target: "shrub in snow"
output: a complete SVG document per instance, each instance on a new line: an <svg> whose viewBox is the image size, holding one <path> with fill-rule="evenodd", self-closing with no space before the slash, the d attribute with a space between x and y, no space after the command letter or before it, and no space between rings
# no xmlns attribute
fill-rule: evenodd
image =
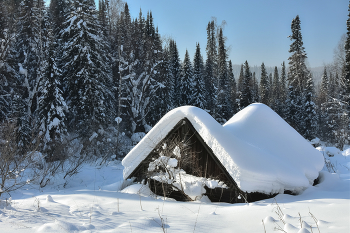
<svg viewBox="0 0 350 233"><path fill-rule="evenodd" d="M38 149L40 141L38 137L31 138L32 144L27 145L23 146L18 145L17 140L18 135L16 129L15 123L4 123L0 125L0 187L0 196L4 193L8 194L13 191L18 189L40 178L41 174L41 170L44 164L41 153L35 151Z"/></svg>
<svg viewBox="0 0 350 233"><path fill-rule="evenodd" d="M223 182L216 179L200 177L200 169L194 159L199 159L194 156L195 152L191 152L190 147L185 142L174 139L172 141L168 141L155 149L156 153L148 165L148 169L147 178L153 181L160 182L158 183L162 188L163 195L169 195L174 191L180 193L184 200L192 201L201 199L206 192L205 186L212 189L217 187L228 188ZM191 167L192 169L192 174L187 174L184 168ZM155 182L153 185L157 185Z"/></svg>

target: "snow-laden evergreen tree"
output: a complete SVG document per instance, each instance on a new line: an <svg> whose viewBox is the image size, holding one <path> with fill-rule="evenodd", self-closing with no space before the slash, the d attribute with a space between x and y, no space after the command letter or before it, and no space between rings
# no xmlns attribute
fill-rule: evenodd
<svg viewBox="0 0 350 233"><path fill-rule="evenodd" d="M98 15L99 22L103 31L105 38L109 39L110 29L109 21L108 8L109 7L108 0L99 0L99 4Z"/></svg>
<svg viewBox="0 0 350 233"><path fill-rule="evenodd" d="M328 92L330 96L335 98L339 98L339 77L337 72L336 71L335 76L331 71L329 74L329 83Z"/></svg>
<svg viewBox="0 0 350 233"><path fill-rule="evenodd" d="M205 65L205 93L206 105L205 107L210 113L213 117L215 114L215 104L216 94L215 96L216 91L217 71L217 53L216 34L215 30L216 31L215 23L216 22L212 21L208 23L207 28L207 40L206 53L207 57Z"/></svg>
<svg viewBox="0 0 350 233"><path fill-rule="evenodd" d="M63 23L65 22L66 18L66 14L68 10L68 2L70 1L64 0L50 0L49 10L52 24L53 35L54 34L57 39L59 35L61 30L62 30Z"/></svg>
<svg viewBox="0 0 350 233"><path fill-rule="evenodd" d="M10 17L9 12L4 0L1 0L0 3L3 7L0 8L0 122L6 120L11 117L12 110L12 102L14 98L15 88L18 80L17 65L13 65L14 63L14 56L15 52L13 47L15 36L9 32L11 31L8 18Z"/></svg>
<svg viewBox="0 0 350 233"><path fill-rule="evenodd" d="M43 150L46 155L47 153L47 160L50 161L61 159L64 154L62 145L67 134L67 129L65 124L67 107L65 100L63 98L63 94L60 81L61 72L57 66L55 48L57 48L53 34L50 40L50 44L47 52L48 52L47 60L42 63L42 77L39 89L41 96L39 97L38 114L40 120L39 125L40 134L43 136Z"/></svg>
<svg viewBox="0 0 350 233"><path fill-rule="evenodd" d="M319 93L318 98L319 103L322 104L328 101L329 95L329 81L327 73L326 67L324 67L324 72L321 81L321 85Z"/></svg>
<svg viewBox="0 0 350 233"><path fill-rule="evenodd" d="M244 72L244 68L242 63L240 70L240 72L238 80L237 90L239 94L242 93L243 88Z"/></svg>
<svg viewBox="0 0 350 233"><path fill-rule="evenodd" d="M18 63L18 68L24 84L28 90L28 111L34 113L37 106L37 92L40 75L40 65L43 59L43 45L46 41L45 37L44 26L45 9L43 0L23 0L19 7L19 16L17 24L17 38L15 46L17 53L16 59Z"/></svg>
<svg viewBox="0 0 350 233"><path fill-rule="evenodd" d="M199 43L197 43L196 46L196 51L194 57L193 63L194 67L193 78L194 81L193 86L194 86L193 91L193 96L190 105L198 107L202 109L204 109L206 105L205 106L205 101L206 101L204 96L205 92L204 73L204 66L203 57L202 57Z"/></svg>
<svg viewBox="0 0 350 233"><path fill-rule="evenodd" d="M71 4L69 13L66 20L63 24L63 29L60 36L63 41L63 48L64 54L62 62L64 70L62 70L65 84L66 84L65 94L70 112L69 119L69 128L77 130L82 138L87 139L96 134L101 128L105 128L108 123L112 120L112 112L114 108L114 102L111 90L111 76L108 55L104 49L107 47L105 38L101 34L101 29L98 22L94 0L74 0Z"/></svg>
<svg viewBox="0 0 350 233"><path fill-rule="evenodd" d="M169 60L171 77L173 85L173 107L177 107L180 106L181 98L180 88L181 78L181 63L180 65L179 55L176 43L174 40L171 40L169 46L170 59Z"/></svg>
<svg viewBox="0 0 350 233"><path fill-rule="evenodd" d="M268 104L271 108L272 105L273 91L273 78L272 73L269 73L268 80L268 85L269 99Z"/></svg>
<svg viewBox="0 0 350 233"><path fill-rule="evenodd" d="M256 73L254 71L253 73L251 86L252 88L252 101L253 103L258 102L259 102L260 97L259 96L259 85L256 77Z"/></svg>
<svg viewBox="0 0 350 233"><path fill-rule="evenodd" d="M307 132L312 129L306 129L303 127L308 127L311 125L304 122L308 119L303 118L304 114L309 103L306 90L308 90L307 85L310 73L306 66L306 58L307 58L305 50L303 46L299 16L295 16L297 17L292 20L291 29L293 34L289 37L293 41L290 47L289 51L292 55L288 58L289 60L289 67L288 76L289 90L287 103L286 118L288 123L293 127L300 133Z"/></svg>
<svg viewBox="0 0 350 233"><path fill-rule="evenodd" d="M314 90L314 86L312 76L310 73L306 83L303 99L302 101L303 103L302 120L303 118L301 130L300 132L306 139L311 140L315 138L317 130L317 123L318 121L316 111L316 106L313 100Z"/></svg>
<svg viewBox="0 0 350 233"><path fill-rule="evenodd" d="M288 58L289 64L288 79L291 80L291 84L295 86L298 92L302 93L306 84L309 74L309 70L307 69L305 61L306 61L307 57L303 44L299 16L297 15L292 21L291 27L292 33L290 37L291 41L293 41L288 52L292 55Z"/></svg>
<svg viewBox="0 0 350 233"><path fill-rule="evenodd" d="M262 63L261 68L261 72L260 89L260 102L266 105L269 105L269 101L270 97L269 88L268 78L266 70L264 63Z"/></svg>
<svg viewBox="0 0 350 233"><path fill-rule="evenodd" d="M228 98L230 92L229 85L228 71L227 62L227 51L225 45L225 40L224 40L222 28L220 28L218 38L218 58L217 62L218 72L216 104L215 107L216 107L215 116L216 120L220 123L225 123L232 115L231 110L232 112L232 102L231 98Z"/></svg>
<svg viewBox="0 0 350 233"><path fill-rule="evenodd" d="M285 113L285 118L284 118L292 127L298 131L299 131L300 127L300 122L302 118L301 105L302 101L301 100L300 92L298 92L294 86L290 84L290 80L288 83L287 98L285 104L285 110L284 115Z"/></svg>
<svg viewBox="0 0 350 233"><path fill-rule="evenodd" d="M232 103L232 107L231 114L233 115L237 113L239 108L238 109L238 104L237 100L238 96L237 89L237 85L233 72L232 62L230 59L228 69L229 87L229 97L227 98L230 98Z"/></svg>
<svg viewBox="0 0 350 233"><path fill-rule="evenodd" d="M147 132L150 128L149 123L154 125L156 117L149 117L149 112L154 110L150 108L150 103L156 99L155 93L162 84L159 81L162 61L161 50L161 43L152 22L152 14L148 13L145 23L142 20L139 22L135 20L130 24L131 34L130 41L119 40L127 45L127 50L123 50L121 58L123 65L121 71L123 99L124 117L127 124L131 126L129 129L130 134L142 132ZM124 12L124 20L128 20L126 26L129 22L129 13ZM129 33L122 28L120 32ZM127 38L127 35L122 35L123 38ZM129 10L125 9L126 12Z"/></svg>
<svg viewBox="0 0 350 233"><path fill-rule="evenodd" d="M272 90L271 106L274 111L280 115L281 115L282 109L281 94L280 82L279 75L278 71L277 66L275 66L274 73L273 77Z"/></svg>
<svg viewBox="0 0 350 233"><path fill-rule="evenodd" d="M283 62L282 65L281 75L280 82L280 95L281 103L284 104L286 100L287 96L287 92L286 81L287 81L286 74L285 62Z"/></svg>
<svg viewBox="0 0 350 233"><path fill-rule="evenodd" d="M347 22L347 31L345 45L345 51L346 55L345 56L345 62L344 73L342 76L342 92L341 97L342 95L342 99L347 105L348 111L350 111L350 3L349 6L348 10L349 12Z"/></svg>
<svg viewBox="0 0 350 233"><path fill-rule="evenodd" d="M185 56L182 67L181 81L180 84L180 97L181 95L180 104L181 106L188 105L192 102L193 98L194 86L193 72L193 68L187 49L186 51Z"/></svg>
<svg viewBox="0 0 350 233"><path fill-rule="evenodd" d="M159 87L155 93L153 99L150 103L150 109L149 113L147 117L147 122L152 126L156 124L166 113L172 109L172 93L173 93L170 73L169 68L169 55L167 49L161 49L159 53L161 62L159 65L159 72L156 74L159 74L159 78L157 79L159 83Z"/></svg>
<svg viewBox="0 0 350 233"><path fill-rule="evenodd" d="M246 107L252 103L252 99L251 82L252 76L248 62L246 61L244 64L244 73L243 86L242 93L240 97L240 109L242 109Z"/></svg>

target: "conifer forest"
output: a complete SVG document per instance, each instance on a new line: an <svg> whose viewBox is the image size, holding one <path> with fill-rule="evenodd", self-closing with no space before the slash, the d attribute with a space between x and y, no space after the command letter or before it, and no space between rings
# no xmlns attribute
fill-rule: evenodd
<svg viewBox="0 0 350 233"><path fill-rule="evenodd" d="M253 72L248 61L242 61L238 77L234 75L234 65L228 58L225 30L214 20L209 21L206 28L207 44L196 44L195 54L185 53L185 57L180 58L175 39L161 36L154 24L152 12L140 12L138 18L132 18L127 4L120 0L100 0L97 8L94 0L51 0L48 5L42 0L0 0L0 143L5 144L9 138L17 155L26 153L34 149L44 154L46 162L63 160L74 155L77 160L121 158L169 111L179 106L188 105L196 106L209 112L219 123L223 124L239 111L252 103L259 102L268 105L304 137L310 141L316 138L342 149L350 140L350 15L345 25L347 33L340 41L332 64L325 65L321 81L317 83L306 64L307 50L303 44L301 16L296 15L291 22L290 41L289 56L270 70L262 62L259 73Z"/></svg>

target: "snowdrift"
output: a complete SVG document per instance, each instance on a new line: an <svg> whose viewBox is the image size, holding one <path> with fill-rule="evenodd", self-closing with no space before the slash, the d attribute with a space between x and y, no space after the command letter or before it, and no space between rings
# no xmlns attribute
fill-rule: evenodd
<svg viewBox="0 0 350 233"><path fill-rule="evenodd" d="M252 104L233 116L223 127L205 111L191 106L185 106L174 109L165 115L140 142L136 145L122 161L124 168L123 175L125 180L178 122L184 118L188 119L228 172L242 190L247 192L276 193L286 190L297 192L309 187L318 176L319 172L324 167L324 159L321 153L315 149L299 134L272 110L264 104Z"/></svg>

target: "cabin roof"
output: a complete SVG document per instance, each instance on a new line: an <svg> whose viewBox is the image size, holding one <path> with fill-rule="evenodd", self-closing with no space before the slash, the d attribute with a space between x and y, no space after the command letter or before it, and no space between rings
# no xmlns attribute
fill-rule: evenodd
<svg viewBox="0 0 350 233"><path fill-rule="evenodd" d="M315 149L299 134L272 110L264 104L252 104L233 116L225 125L221 125L205 111L196 107L185 106L174 109L165 115L152 129L128 154L122 161L124 168L124 179L126 179L149 154L184 117L189 120L194 128L222 164L241 190L249 192L274 193L288 190L296 192L306 188L313 183L324 164L323 156Z"/></svg>

